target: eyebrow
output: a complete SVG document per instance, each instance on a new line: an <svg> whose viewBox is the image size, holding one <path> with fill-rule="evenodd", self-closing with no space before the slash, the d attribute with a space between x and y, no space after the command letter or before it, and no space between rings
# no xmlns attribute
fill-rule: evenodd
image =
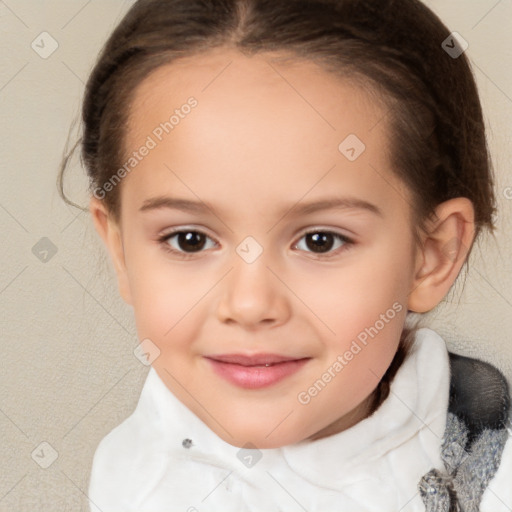
<svg viewBox="0 0 512 512"><path fill-rule="evenodd" d="M294 216L311 214L320 211L334 209L340 209L345 210L354 209L367 211L381 217L384 217L382 210L374 204L358 198L347 197L341 198L337 197L333 197L307 203L296 203L285 206L282 211L283 216L292 211ZM166 208L179 210L188 213L203 214L213 210L204 202L164 196L158 196L145 200L139 211L145 211L156 210Z"/></svg>

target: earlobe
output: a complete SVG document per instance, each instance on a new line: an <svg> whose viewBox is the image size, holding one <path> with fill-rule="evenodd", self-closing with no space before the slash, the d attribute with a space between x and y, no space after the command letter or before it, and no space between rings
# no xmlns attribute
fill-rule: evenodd
<svg viewBox="0 0 512 512"><path fill-rule="evenodd" d="M455 281L465 261L474 240L475 230L473 205L469 199L461 197L449 200L439 205L435 210L434 220L429 221L423 240L422 247L418 250L416 272L409 296L408 309L420 313L431 311L446 295Z"/></svg>
<svg viewBox="0 0 512 512"><path fill-rule="evenodd" d="M131 304L131 296L125 260L125 256L121 232L118 224L113 220L112 216L102 201L92 196L89 208L93 221L96 230L102 239L108 251L117 276L119 291L123 299L126 303Z"/></svg>

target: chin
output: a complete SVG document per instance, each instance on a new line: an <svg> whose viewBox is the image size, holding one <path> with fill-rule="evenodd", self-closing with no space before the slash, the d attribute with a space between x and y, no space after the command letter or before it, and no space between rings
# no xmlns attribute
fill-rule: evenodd
<svg viewBox="0 0 512 512"><path fill-rule="evenodd" d="M215 429L215 433L230 445L241 448L247 448L249 444L260 449L270 449L277 448L296 443L307 437L307 433L303 436L298 436L296 432L294 436L283 433L279 436L277 432L270 435L271 429L268 429L266 425L260 429L255 429L253 424L251 427L234 429L232 424L229 430L233 437L229 436L224 430L220 432Z"/></svg>

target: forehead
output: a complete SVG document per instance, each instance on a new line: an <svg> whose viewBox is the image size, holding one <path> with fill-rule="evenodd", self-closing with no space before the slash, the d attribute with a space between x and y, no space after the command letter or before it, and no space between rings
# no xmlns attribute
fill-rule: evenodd
<svg viewBox="0 0 512 512"><path fill-rule="evenodd" d="M130 107L129 137L143 136L147 133L140 130L141 125L162 122L191 96L199 99L201 115L212 114L218 124L238 111L242 114L253 114L242 123L246 130L257 120L267 121L282 120L293 118L293 122L301 120L301 129L311 125L310 136L316 131L321 138L323 131L334 132L349 129L363 131L383 117L387 109L377 94L369 86L362 88L360 79L356 82L328 72L313 61L296 58L284 53L260 54L247 56L233 49L217 48L205 54L181 58L156 69L138 85L134 93Z"/></svg>
<svg viewBox="0 0 512 512"><path fill-rule="evenodd" d="M184 58L159 68L148 76L135 91L125 138L125 146L129 154L151 137L156 146L127 178L132 181L139 197L160 194L162 186L170 192L178 186L190 196L191 190L233 202L233 194L242 193L256 201L259 194L269 196L274 190L277 198L286 190L292 200L308 192L343 185L351 194L367 190L381 201L388 201L400 186L389 168L388 135L385 109L374 95L346 80L327 72L311 61L285 60L275 55L245 56L233 50L218 49L204 55ZM342 149L359 151L365 150L356 160L350 160ZM192 96L197 104L193 109L183 108ZM173 126L169 126L169 119L174 115ZM378 190L387 187L383 195Z"/></svg>

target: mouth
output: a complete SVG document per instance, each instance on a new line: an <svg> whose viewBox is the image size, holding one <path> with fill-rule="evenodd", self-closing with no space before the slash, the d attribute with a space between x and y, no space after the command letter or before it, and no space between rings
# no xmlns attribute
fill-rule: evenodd
<svg viewBox="0 0 512 512"><path fill-rule="evenodd" d="M254 389L266 387L273 385L294 374L302 368L311 358L307 357L300 358L275 354L258 354L254 355L234 354L224 354L220 355L205 356L216 373L223 378L232 384L247 389Z"/></svg>

